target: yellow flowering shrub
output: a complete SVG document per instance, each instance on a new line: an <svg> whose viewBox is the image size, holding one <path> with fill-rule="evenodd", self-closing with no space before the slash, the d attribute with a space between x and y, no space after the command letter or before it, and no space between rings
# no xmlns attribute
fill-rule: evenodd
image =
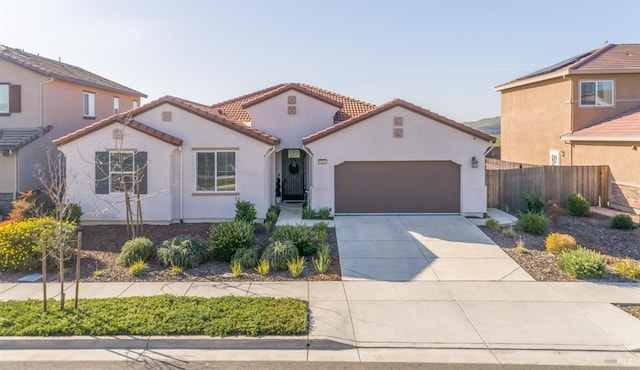
<svg viewBox="0 0 640 370"><path fill-rule="evenodd" d="M50 217L45 217L41 218L33 218L21 221L10 222L0 225L0 270L30 270L40 265L39 258L41 251L41 246L46 246L47 249L51 249L56 248L58 240L64 240L67 249L73 246L74 242L76 225L71 222L64 222L62 226L62 232L58 233L58 225L56 220Z"/></svg>

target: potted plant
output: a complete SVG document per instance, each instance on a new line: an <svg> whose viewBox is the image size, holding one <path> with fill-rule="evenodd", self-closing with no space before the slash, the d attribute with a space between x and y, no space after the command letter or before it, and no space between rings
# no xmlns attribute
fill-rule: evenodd
<svg viewBox="0 0 640 370"><path fill-rule="evenodd" d="M277 203L281 203L282 199L281 188L281 181L279 173L276 180L275 190L276 202Z"/></svg>

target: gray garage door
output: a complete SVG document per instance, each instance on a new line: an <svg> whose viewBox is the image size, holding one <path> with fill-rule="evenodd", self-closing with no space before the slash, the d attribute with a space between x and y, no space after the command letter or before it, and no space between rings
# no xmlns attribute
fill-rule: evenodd
<svg viewBox="0 0 640 370"><path fill-rule="evenodd" d="M345 162L335 167L335 213L460 213L460 166L450 161L377 161L375 162Z"/></svg>

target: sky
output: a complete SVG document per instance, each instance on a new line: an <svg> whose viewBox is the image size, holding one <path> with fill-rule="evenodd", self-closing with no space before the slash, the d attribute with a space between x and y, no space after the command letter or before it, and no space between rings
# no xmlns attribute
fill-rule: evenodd
<svg viewBox="0 0 640 370"><path fill-rule="evenodd" d="M393 0L200 0L130 0L126 1L76 0L0 0L0 44L70 63L147 94L147 102L167 94L205 104L212 104L284 82L301 82L375 104L382 104L394 98L400 98L461 122L500 115L500 95L493 87L536 70L609 43L640 43L640 0Z"/></svg>

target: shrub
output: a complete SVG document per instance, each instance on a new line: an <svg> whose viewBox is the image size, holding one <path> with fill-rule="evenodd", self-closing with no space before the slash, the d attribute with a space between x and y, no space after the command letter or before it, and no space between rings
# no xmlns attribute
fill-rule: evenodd
<svg viewBox="0 0 640 370"><path fill-rule="evenodd" d="M231 221L212 225L209 232L209 243L213 253L213 257L218 260L229 262L234 253L241 248L250 248L254 240L254 229L252 224L242 221Z"/></svg>
<svg viewBox="0 0 640 370"><path fill-rule="evenodd" d="M257 213L256 214L255 204L248 201L241 201L238 199L236 199L235 208L236 206L235 215L235 221L242 221L253 224L255 220Z"/></svg>
<svg viewBox="0 0 640 370"><path fill-rule="evenodd" d="M82 209L81 211L81 206L75 203L70 203L63 206L64 213L62 217L63 220L76 223L76 224L80 224L80 219L83 214ZM52 217L56 219L58 218L58 209L54 208L51 213Z"/></svg>
<svg viewBox="0 0 640 370"><path fill-rule="evenodd" d="M328 257L330 254L330 248L329 244L325 243L322 243L318 245L317 251L317 255L320 256Z"/></svg>
<svg viewBox="0 0 640 370"><path fill-rule="evenodd" d="M298 277L302 272L304 268L305 261L305 257L300 257L287 261L287 267L292 278L293 277Z"/></svg>
<svg viewBox="0 0 640 370"><path fill-rule="evenodd" d="M287 269L287 260L293 260L299 257L298 249L289 241L274 241L266 247L262 255L262 260L267 260L271 268L272 268L276 271L283 271Z"/></svg>
<svg viewBox="0 0 640 370"><path fill-rule="evenodd" d="M611 228L622 229L628 230L633 228L633 222L630 216L631 215L621 214L616 214L612 219L610 224Z"/></svg>
<svg viewBox="0 0 640 370"><path fill-rule="evenodd" d="M325 274L326 273L331 262L331 261L330 257L323 255L319 254L317 258L314 257L312 260L314 267L317 272L321 274Z"/></svg>
<svg viewBox="0 0 640 370"><path fill-rule="evenodd" d="M614 264L614 270L620 274L629 278L634 279L640 279L640 262L637 262L628 257L619 261Z"/></svg>
<svg viewBox="0 0 640 370"><path fill-rule="evenodd" d="M20 221L32 218L36 218L42 215L49 214L53 207L53 203L47 194L40 191L29 190L21 193L20 197L11 203L12 208L7 218L12 221Z"/></svg>
<svg viewBox="0 0 640 370"><path fill-rule="evenodd" d="M73 223L67 222L63 222L62 227L62 232L59 233L58 222L49 216L42 218L35 218L5 223L0 226L0 270L27 270L35 268L40 265L39 259L41 254L41 246L45 246L49 250L57 249L60 241L64 242L64 250L65 258L71 256L75 250L75 233L76 227Z"/></svg>
<svg viewBox="0 0 640 370"><path fill-rule="evenodd" d="M606 272L606 263L605 261L598 252L581 247L576 249L563 252L558 259L558 266L563 270L572 276L579 279L598 279L603 277Z"/></svg>
<svg viewBox="0 0 640 370"><path fill-rule="evenodd" d="M500 225L498 221L497 220L490 217L485 221L485 226L490 228L492 229L496 229L496 230L500 228Z"/></svg>
<svg viewBox="0 0 640 370"><path fill-rule="evenodd" d="M243 269L251 269L257 266L257 256L256 252L254 248L239 248L234 254L231 259L231 263L238 262Z"/></svg>
<svg viewBox="0 0 640 370"><path fill-rule="evenodd" d="M553 225L557 227L559 223L561 215L562 215L562 210L556 200L548 200L546 208L547 213L549 216Z"/></svg>
<svg viewBox="0 0 640 370"><path fill-rule="evenodd" d="M521 219L517 222L517 226L523 231L532 234L537 235L541 235L546 233L547 229L547 221L544 215L540 213L527 212L522 215Z"/></svg>
<svg viewBox="0 0 640 370"><path fill-rule="evenodd" d="M209 247L203 240L197 237L188 235L178 235L173 238L165 241L158 248L156 253L159 262L168 267L179 267L182 269L186 269L199 266L202 262L206 261L209 254Z"/></svg>
<svg viewBox="0 0 640 370"><path fill-rule="evenodd" d="M269 222L273 223L276 222L280 212L280 207L276 205L272 205L268 210L265 217L265 222Z"/></svg>
<svg viewBox="0 0 640 370"><path fill-rule="evenodd" d="M316 212L312 209L307 207L304 207L302 211L302 218L305 219L311 219L315 217L316 216Z"/></svg>
<svg viewBox="0 0 640 370"><path fill-rule="evenodd" d="M324 220L329 219L332 209L329 207L321 207L318 212L319 217Z"/></svg>
<svg viewBox="0 0 640 370"><path fill-rule="evenodd" d="M232 261L230 265L230 268L233 276L236 277L237 277L242 273L243 269L242 265L237 261Z"/></svg>
<svg viewBox="0 0 640 370"><path fill-rule="evenodd" d="M175 266L171 266L171 271L172 275L173 275L177 276L182 274L183 272L183 268L173 265Z"/></svg>
<svg viewBox="0 0 640 370"><path fill-rule="evenodd" d="M255 269L259 274L265 276L269 274L270 267L269 260L265 259L263 259L259 261Z"/></svg>
<svg viewBox="0 0 640 370"><path fill-rule="evenodd" d="M327 223L323 222L319 222L312 227L316 235L316 240L318 243L322 243L326 241L327 235L327 230L328 226Z"/></svg>
<svg viewBox="0 0 640 370"><path fill-rule="evenodd" d="M515 237L515 232L512 226L507 227L509 228L504 228L501 233L503 237L507 238L511 238Z"/></svg>
<svg viewBox="0 0 640 370"><path fill-rule="evenodd" d="M148 267L147 263L144 260L140 259L134 263L130 265L129 269L130 275L131 273L134 277L135 276L139 275L147 271Z"/></svg>
<svg viewBox="0 0 640 370"><path fill-rule="evenodd" d="M588 216L590 212L590 205L588 201L586 201L582 195L578 193L572 193L567 197L568 205L568 209L572 215L579 216Z"/></svg>
<svg viewBox="0 0 640 370"><path fill-rule="evenodd" d="M528 249L526 248L525 243L521 235L516 242L515 252L518 253L522 254L526 254L529 253Z"/></svg>
<svg viewBox="0 0 640 370"><path fill-rule="evenodd" d="M548 252L555 254L559 254L567 250L573 250L577 248L577 243L573 236L568 234L552 233L547 236L545 240L545 247Z"/></svg>
<svg viewBox="0 0 640 370"><path fill-rule="evenodd" d="M285 225L276 227L272 237L274 241L283 241L287 240L292 242L297 249L300 255L305 256L313 254L315 250L316 233L314 233L313 229L303 225Z"/></svg>
<svg viewBox="0 0 640 370"><path fill-rule="evenodd" d="M541 197L530 191L524 193L523 197L527 205L527 212L532 213L542 213L544 208L544 204Z"/></svg>
<svg viewBox="0 0 640 370"><path fill-rule="evenodd" d="M131 240L126 241L122 248L120 253L116 260L117 264L123 267L129 267L140 260L145 261L149 259L154 254L153 242L147 238L143 237L138 237Z"/></svg>

